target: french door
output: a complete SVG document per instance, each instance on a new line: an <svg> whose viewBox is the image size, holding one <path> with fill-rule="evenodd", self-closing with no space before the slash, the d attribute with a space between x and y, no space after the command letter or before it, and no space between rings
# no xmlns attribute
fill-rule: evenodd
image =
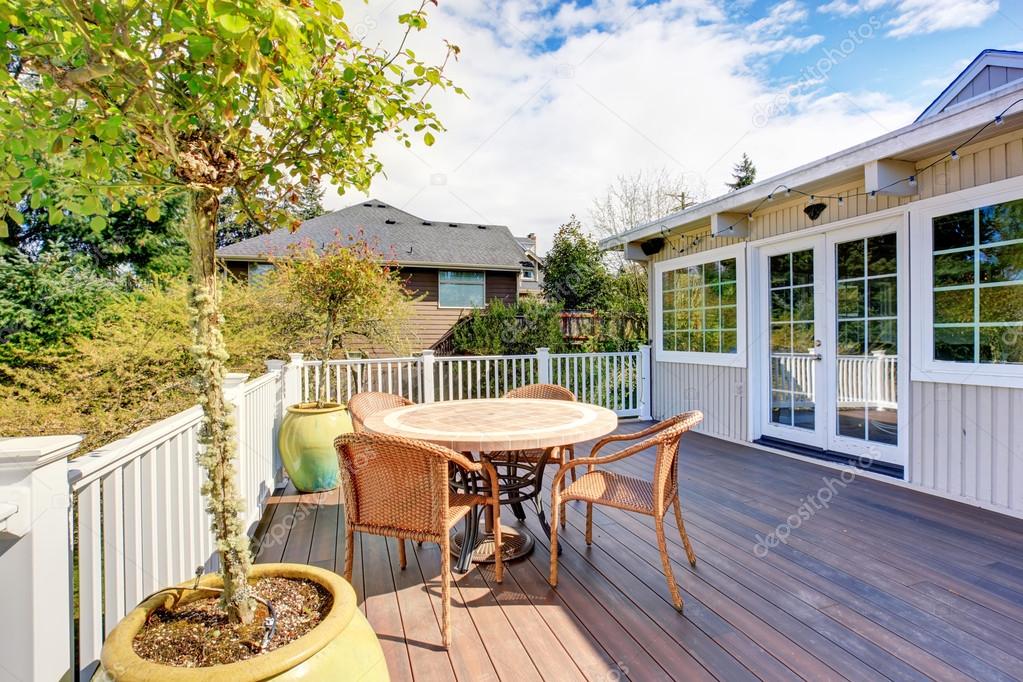
<svg viewBox="0 0 1023 682"><path fill-rule="evenodd" d="M903 291L907 257L904 220L901 216L864 225L764 245L757 250L756 324L759 335L759 423L760 435L885 464L903 465L906 434L900 431L900 407L905 408L903 375L906 365L901 355L907 347L907 294Z"/></svg>

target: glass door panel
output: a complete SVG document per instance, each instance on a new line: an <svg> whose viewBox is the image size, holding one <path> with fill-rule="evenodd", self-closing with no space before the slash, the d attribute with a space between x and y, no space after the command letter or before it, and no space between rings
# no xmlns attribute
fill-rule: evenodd
<svg viewBox="0 0 1023 682"><path fill-rule="evenodd" d="M815 361L818 357L816 346L814 291L814 249L774 255L769 258L770 277L771 363L770 381L771 399L770 419L772 423L811 431L815 430L817 405Z"/></svg>
<svg viewBox="0 0 1023 682"><path fill-rule="evenodd" d="M835 375L836 398L834 436L890 446L898 446L898 273L897 234L888 233L836 243L834 248L836 344Z"/></svg>

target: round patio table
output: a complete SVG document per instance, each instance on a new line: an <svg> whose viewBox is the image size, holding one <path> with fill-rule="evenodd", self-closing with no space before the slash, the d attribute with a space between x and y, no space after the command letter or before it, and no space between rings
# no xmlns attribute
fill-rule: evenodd
<svg viewBox="0 0 1023 682"><path fill-rule="evenodd" d="M531 499L537 507L541 524L549 534L549 528L538 497L542 489L542 476L551 453L559 447L602 437L614 431L617 426L617 415L611 410L594 405L572 401L503 398L461 400L419 404L391 409L367 417L364 423L366 430L429 442L490 459L497 467L503 505L513 505L517 518L524 520L521 503ZM526 555L533 549L534 537L524 528L512 528L502 525L502 557L509 561ZM471 556L474 562L490 562L494 560L493 534L486 531ZM460 533L452 539L452 553L459 555L464 536ZM526 459L519 456L526 451L543 451L538 458ZM469 553L465 553L458 569L466 571ZM487 530L498 521L487 518ZM455 481L457 486L464 487L467 481Z"/></svg>

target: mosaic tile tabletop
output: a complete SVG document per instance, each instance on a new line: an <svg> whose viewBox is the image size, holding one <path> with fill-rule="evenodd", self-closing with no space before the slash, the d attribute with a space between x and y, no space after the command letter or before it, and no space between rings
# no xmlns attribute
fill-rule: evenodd
<svg viewBox="0 0 1023 682"><path fill-rule="evenodd" d="M364 422L367 430L431 442L461 451L525 450L572 444L598 438L614 431L617 426L617 414L605 408L580 402L522 399L477 399L420 404L392 409L368 417Z"/></svg>

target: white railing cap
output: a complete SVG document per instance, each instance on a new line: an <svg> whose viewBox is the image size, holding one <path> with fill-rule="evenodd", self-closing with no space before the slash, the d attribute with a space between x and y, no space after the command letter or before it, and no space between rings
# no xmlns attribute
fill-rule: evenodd
<svg viewBox="0 0 1023 682"><path fill-rule="evenodd" d="M0 468L38 468L54 461L68 457L77 450L83 439L82 435L56 435L52 436L22 437L0 439Z"/></svg>

